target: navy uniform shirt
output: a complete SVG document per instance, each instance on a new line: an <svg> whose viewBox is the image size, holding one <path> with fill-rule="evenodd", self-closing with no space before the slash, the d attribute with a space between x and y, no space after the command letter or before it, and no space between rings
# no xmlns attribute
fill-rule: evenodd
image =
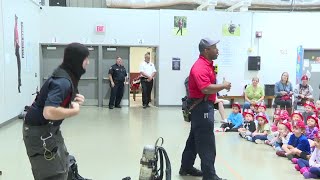
<svg viewBox="0 0 320 180"><path fill-rule="evenodd" d="M117 82L124 82L125 80L126 75L127 77L127 73L125 67L121 65L114 64L114 66L113 64L109 70L109 73L107 74L111 74L114 82L116 83Z"/></svg>
<svg viewBox="0 0 320 180"><path fill-rule="evenodd" d="M28 111L25 118L25 123L29 125L38 126L44 125L49 123L50 122L46 119L45 119L43 115L43 111L45 106L60 107L68 107L68 106L71 101L72 90L72 86L71 81L66 78L53 78L51 77L45 82L40 91L40 93L35 100ZM54 121L53 121L56 126L61 124L63 119L60 120Z"/></svg>

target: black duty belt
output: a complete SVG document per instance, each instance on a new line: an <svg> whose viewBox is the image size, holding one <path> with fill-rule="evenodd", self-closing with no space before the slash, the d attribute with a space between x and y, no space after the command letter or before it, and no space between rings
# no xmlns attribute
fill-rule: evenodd
<svg viewBox="0 0 320 180"><path fill-rule="evenodd" d="M40 136L49 132L49 131L54 134L55 134L60 130L60 126L55 126L51 124L48 124L40 126L32 126L25 123L24 126L24 130L27 131L33 135L40 135Z"/></svg>

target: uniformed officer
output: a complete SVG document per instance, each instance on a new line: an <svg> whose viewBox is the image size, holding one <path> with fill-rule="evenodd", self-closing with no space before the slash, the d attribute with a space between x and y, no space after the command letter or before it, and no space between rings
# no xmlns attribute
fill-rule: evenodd
<svg viewBox="0 0 320 180"><path fill-rule="evenodd" d="M149 107L149 103L151 102L151 95L153 84L153 80L156 74L156 70L154 65L151 61L150 63L150 54L149 52L145 54L145 60L140 65L140 72L141 76L140 80L142 88L142 99L143 107L144 109L148 107Z"/></svg>
<svg viewBox="0 0 320 180"><path fill-rule="evenodd" d="M35 100L26 114L23 126L23 138L28 156L32 167L33 176L35 180L67 180L69 164L68 157L68 153L60 130L60 126L64 119L78 114L80 110L80 105L83 104L85 97L78 92L78 83L81 77L85 72L90 59L88 59L89 53L88 48L81 44L77 43L72 43L67 46L64 52L64 56L62 64L55 70L50 78L45 82Z"/></svg>
<svg viewBox="0 0 320 180"><path fill-rule="evenodd" d="M110 69L109 70L109 76L111 88L111 93L109 103L109 109L113 109L114 107L119 108L121 108L120 104L123 96L124 90L124 83L126 79L127 75L127 73L125 68L123 65L122 59L121 57L117 57L116 62L116 64L112 65Z"/></svg>
<svg viewBox="0 0 320 180"><path fill-rule="evenodd" d="M223 84L215 84L215 73L213 67L213 60L217 59L218 55L218 50L216 45L219 41L206 38L200 41L199 46L200 55L198 59L192 67L189 76L189 83L188 83L190 103L191 104L200 99L202 100L191 112L191 130L182 155L181 166L179 173L180 175L203 176L203 180L221 180L216 173L214 165L216 154L216 147L214 131L214 110L213 105L215 101L217 92L224 89L230 90L231 86L231 83L224 81ZM198 153L201 160L201 171L193 167L195 159Z"/></svg>

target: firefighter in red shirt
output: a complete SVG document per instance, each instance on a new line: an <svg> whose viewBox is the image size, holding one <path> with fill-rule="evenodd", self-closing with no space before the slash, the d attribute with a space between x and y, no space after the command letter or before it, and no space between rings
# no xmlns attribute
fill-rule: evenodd
<svg viewBox="0 0 320 180"><path fill-rule="evenodd" d="M213 106L216 98L216 93L224 89L230 90L232 83L224 81L223 84L216 84L216 79L213 67L213 60L217 59L218 55L218 50L216 45L220 40L213 40L207 38L200 40L199 47L200 55L198 59L192 67L189 76L189 82L188 86L190 103L192 104L201 98L203 100L191 110L191 129L184 151L182 155L181 166L179 173L180 175L203 176L203 180L223 180L217 176L214 165L216 154L216 150L214 130L214 110ZM201 171L193 167L195 159L198 153L201 160Z"/></svg>

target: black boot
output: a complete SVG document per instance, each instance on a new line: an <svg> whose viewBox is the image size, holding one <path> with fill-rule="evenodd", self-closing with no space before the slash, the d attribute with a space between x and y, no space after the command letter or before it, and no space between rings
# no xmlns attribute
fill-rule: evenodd
<svg viewBox="0 0 320 180"><path fill-rule="evenodd" d="M75 162L70 168L72 178L71 176L71 179L69 179L69 177L68 176L68 180L91 180L92 179L83 178L83 177L79 175L78 170L77 164ZM70 173L69 174L70 176Z"/></svg>
<svg viewBox="0 0 320 180"><path fill-rule="evenodd" d="M187 175L199 177L203 176L203 175L202 171L197 169L193 167L190 169L184 169L181 167L179 171L179 174L182 176L187 176Z"/></svg>

